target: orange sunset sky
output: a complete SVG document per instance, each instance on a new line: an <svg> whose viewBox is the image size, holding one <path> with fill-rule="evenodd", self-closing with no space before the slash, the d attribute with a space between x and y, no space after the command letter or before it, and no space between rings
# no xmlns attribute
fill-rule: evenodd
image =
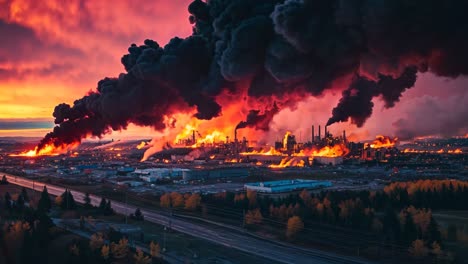
<svg viewBox="0 0 468 264"><path fill-rule="evenodd" d="M61 102L71 103L96 87L98 81L107 76L116 76L124 70L119 60L131 43L141 44L147 38L153 39L164 45L174 36L185 37L191 34L192 29L189 23L187 7L191 0L161 0L157 1L139 0L128 1L58 0L0 0L0 136L43 136L53 125L53 119L51 115L55 106ZM378 134L394 134L394 122L406 122L420 127L422 136L433 135L463 135L467 133L468 117L464 121L453 117L467 114L468 96L468 80L462 77L455 80L450 80L429 74L419 75L416 87L406 92L396 108L384 110L383 103L376 99L374 113L363 128L358 129L354 126L347 124L333 125L335 130L346 128L358 138L371 138ZM306 131L312 123L324 124L341 95L329 93L320 98L307 98L294 109L285 109L276 116L271 128L278 130L289 128ZM140 128L132 127L127 131L109 136L123 137L138 135L150 138L153 133L150 128Z"/></svg>

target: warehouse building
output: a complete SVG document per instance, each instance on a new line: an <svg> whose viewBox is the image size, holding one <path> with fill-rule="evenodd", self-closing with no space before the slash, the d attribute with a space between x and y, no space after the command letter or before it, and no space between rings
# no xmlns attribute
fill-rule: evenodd
<svg viewBox="0 0 468 264"><path fill-rule="evenodd" d="M259 193L282 193L296 191L304 189L316 189L320 188L331 187L332 183L328 181L306 180L302 179L296 179L292 180L286 180L272 181L252 183L248 183L244 185L244 189L249 190L257 191Z"/></svg>

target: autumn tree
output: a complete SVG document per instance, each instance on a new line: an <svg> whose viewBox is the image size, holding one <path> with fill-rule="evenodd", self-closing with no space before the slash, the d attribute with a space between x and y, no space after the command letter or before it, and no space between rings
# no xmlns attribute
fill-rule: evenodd
<svg viewBox="0 0 468 264"><path fill-rule="evenodd" d="M171 199L170 194L167 193L163 194L160 198L160 206L164 208L170 208L171 206Z"/></svg>
<svg viewBox="0 0 468 264"><path fill-rule="evenodd" d="M135 255L134 253L135 264L149 264L151 261L150 257L145 255L142 250L138 248L136 251Z"/></svg>
<svg viewBox="0 0 468 264"><path fill-rule="evenodd" d="M122 259L126 257L128 252L128 240L125 238L121 238L123 239L120 239L119 243L116 243L112 242L110 247L112 256L117 259Z"/></svg>
<svg viewBox="0 0 468 264"><path fill-rule="evenodd" d="M429 250L428 249L425 245L424 241L420 239L416 239L418 240L413 241L410 248L409 249L410 254L413 256L418 258L427 256Z"/></svg>
<svg viewBox="0 0 468 264"><path fill-rule="evenodd" d="M251 207L251 208L256 206L257 204L257 192L253 190L247 190L246 195L249 202L249 207Z"/></svg>
<svg viewBox="0 0 468 264"><path fill-rule="evenodd" d="M305 189L303 190L302 190L300 194L299 195L299 196L303 202L307 207L310 207L311 205L312 199L310 193Z"/></svg>
<svg viewBox="0 0 468 264"><path fill-rule="evenodd" d="M194 193L187 198L185 202L185 209L193 211L197 209L201 202L201 198L199 194L195 193Z"/></svg>
<svg viewBox="0 0 468 264"><path fill-rule="evenodd" d="M40 199L38 203L38 210L41 211L48 212L51 208L51 202L48 191L46 186L44 186Z"/></svg>
<svg viewBox="0 0 468 264"><path fill-rule="evenodd" d="M259 209L258 208L253 210L248 210L246 214L245 215L245 223L248 225L262 224L263 217Z"/></svg>
<svg viewBox="0 0 468 264"><path fill-rule="evenodd" d="M301 231L303 230L304 226L304 224L302 220L299 216L294 216L290 218L289 217L287 224L286 236L289 238L292 238Z"/></svg>
<svg viewBox="0 0 468 264"><path fill-rule="evenodd" d="M431 253L437 257L438 258L440 258L441 257L443 252L442 251L440 245L435 240L431 245Z"/></svg>
<svg viewBox="0 0 468 264"><path fill-rule="evenodd" d="M152 241L151 240L150 247L150 253L151 257L155 258L159 258L161 257L160 250L161 252L160 246L159 244Z"/></svg>
<svg viewBox="0 0 468 264"><path fill-rule="evenodd" d="M104 238L102 234L103 233L96 233L92 235L91 236L89 244L90 249L94 251L100 249L104 244Z"/></svg>
<svg viewBox="0 0 468 264"><path fill-rule="evenodd" d="M105 260L109 259L110 251L110 249L108 245L103 245L101 249L101 257Z"/></svg>
<svg viewBox="0 0 468 264"><path fill-rule="evenodd" d="M184 198L182 194L176 192L172 192L170 195L172 207L183 207L184 205Z"/></svg>

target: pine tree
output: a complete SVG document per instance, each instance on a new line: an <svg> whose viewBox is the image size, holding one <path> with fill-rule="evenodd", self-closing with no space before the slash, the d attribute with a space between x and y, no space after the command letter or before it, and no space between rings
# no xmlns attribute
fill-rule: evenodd
<svg viewBox="0 0 468 264"><path fill-rule="evenodd" d="M61 195L62 201L60 204L61 209L66 210L72 210L76 209L76 203L71 193L68 189Z"/></svg>
<svg viewBox="0 0 468 264"><path fill-rule="evenodd" d="M412 217L410 213L407 213L406 215L405 222L403 230L403 235L406 243L410 243L417 239L417 229Z"/></svg>
<svg viewBox="0 0 468 264"><path fill-rule="evenodd" d="M2 179L0 183L2 185L4 185L8 184L8 179L7 181L6 175L3 175Z"/></svg>
<svg viewBox="0 0 468 264"><path fill-rule="evenodd" d="M102 198L100 202L99 207L98 207L102 214L103 213L105 212L107 202L105 198Z"/></svg>
<svg viewBox="0 0 468 264"><path fill-rule="evenodd" d="M8 191L7 193L6 191L4 198L5 204L5 208L10 211L11 211L12 207L11 196Z"/></svg>
<svg viewBox="0 0 468 264"><path fill-rule="evenodd" d="M135 210L134 217L136 220L144 220L144 217L142 213L141 212L140 208L138 208Z"/></svg>
<svg viewBox="0 0 468 264"><path fill-rule="evenodd" d="M111 205L111 201L109 200L107 200L107 202L105 206L105 209L104 214L106 215L110 215L114 214L114 211Z"/></svg>
<svg viewBox="0 0 468 264"><path fill-rule="evenodd" d="M86 193L84 199L84 204L85 208L90 208L92 207L91 200L89 193Z"/></svg>
<svg viewBox="0 0 468 264"><path fill-rule="evenodd" d="M23 194L19 194L16 201L16 208L21 211L22 210L23 210L25 205L25 201L22 195Z"/></svg>
<svg viewBox="0 0 468 264"><path fill-rule="evenodd" d="M46 187L45 185L41 194L41 197L38 203L38 209L39 211L48 212L51 208L51 201Z"/></svg>
<svg viewBox="0 0 468 264"><path fill-rule="evenodd" d="M440 245L442 238L441 240L441 235L438 224L437 223L433 217L431 217L428 228L427 235L427 241L432 242L436 242Z"/></svg>
<svg viewBox="0 0 468 264"><path fill-rule="evenodd" d="M23 187L21 193L22 196L25 202L29 202L30 201L29 198L27 191L25 187Z"/></svg>

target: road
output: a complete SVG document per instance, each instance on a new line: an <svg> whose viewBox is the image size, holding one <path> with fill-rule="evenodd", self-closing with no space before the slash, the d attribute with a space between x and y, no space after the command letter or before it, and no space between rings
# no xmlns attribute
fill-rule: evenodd
<svg viewBox="0 0 468 264"><path fill-rule="evenodd" d="M218 226L210 226L191 222L185 219L176 218L172 217L166 213L158 212L148 209L141 209L146 221L167 226L176 231L209 241L216 244L220 244L229 248L233 248L251 254L278 262L287 263L314 263L318 264L327 263L370 263L364 260L323 251L299 247L291 244L281 243L277 243L273 241L256 238L246 234L227 229L222 229ZM44 185L47 187L49 194L57 196L62 194L66 189L61 187L34 181L12 175L5 174L10 183L39 191L43 189ZM111 200L112 208L118 213L126 215L135 211L136 207L132 205L126 205L123 203ZM85 193L70 190L76 201L80 203L84 202ZM92 205L98 206L101 200L100 196L90 195Z"/></svg>

